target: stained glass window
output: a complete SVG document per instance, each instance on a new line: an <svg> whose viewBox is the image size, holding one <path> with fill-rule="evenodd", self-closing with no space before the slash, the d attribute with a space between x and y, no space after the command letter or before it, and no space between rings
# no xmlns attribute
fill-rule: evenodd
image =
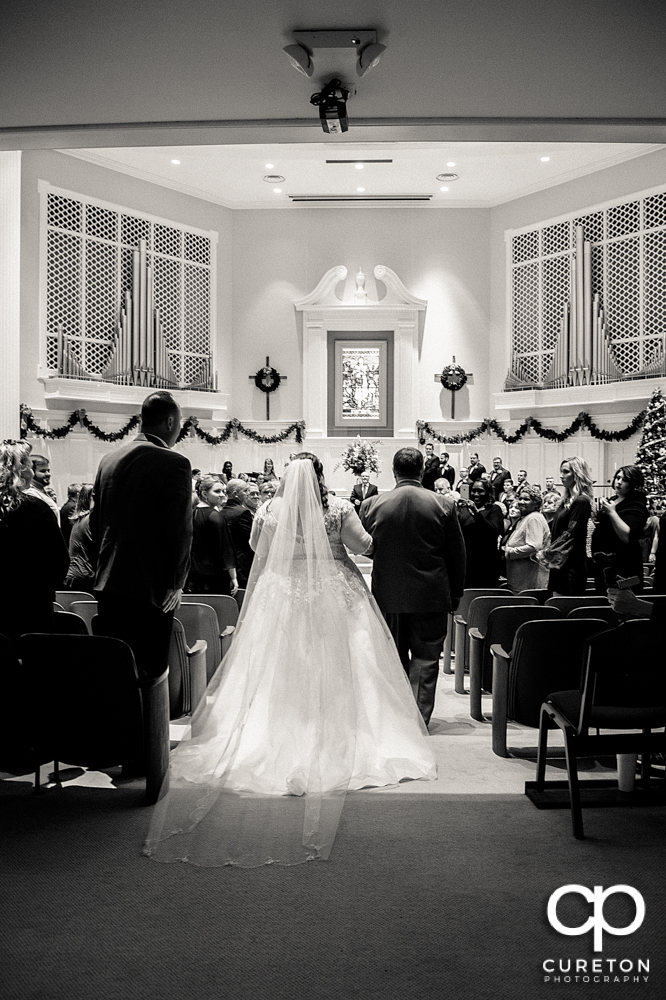
<svg viewBox="0 0 666 1000"><path fill-rule="evenodd" d="M380 347L342 347L342 420L379 419L380 415Z"/></svg>

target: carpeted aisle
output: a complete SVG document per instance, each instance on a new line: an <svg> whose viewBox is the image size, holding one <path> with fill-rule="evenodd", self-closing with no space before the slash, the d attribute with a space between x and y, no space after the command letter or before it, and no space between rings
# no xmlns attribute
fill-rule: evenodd
<svg viewBox="0 0 666 1000"><path fill-rule="evenodd" d="M2 870L2 996L7 1000L206 1000L213 997L234 1000L353 1000L407 1000L428 995L466 1000L528 1000L549 996L657 998L664 995L665 884L663 856L665 811L655 808L606 810L591 839L577 843L570 835L568 811L537 811L523 795L421 794L413 783L407 795L376 791L349 794L331 861L290 868L198 869L185 864L161 865L139 855L149 813L141 804L142 783L134 781L101 788L70 786L34 798L24 782L0 781L0 866ZM631 937L605 937L603 958L650 958L649 983L544 984L541 963L549 957L593 957L591 936L564 938L547 925L546 902L554 888L572 882L590 886L629 883L643 892L648 912L643 926ZM610 922L627 923L627 909L609 900L605 915ZM586 918L573 908L569 918L565 906L559 915L577 924Z"/></svg>

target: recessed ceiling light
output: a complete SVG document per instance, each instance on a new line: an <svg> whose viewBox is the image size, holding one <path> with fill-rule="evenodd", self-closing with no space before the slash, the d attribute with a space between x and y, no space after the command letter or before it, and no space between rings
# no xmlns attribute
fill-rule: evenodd
<svg viewBox="0 0 666 1000"><path fill-rule="evenodd" d="M358 193L362 193L365 192L365 188L363 187L357 187L357 189L356 189Z"/></svg>
<svg viewBox="0 0 666 1000"><path fill-rule="evenodd" d="M285 181L285 177L281 175L275 174L270 174L262 176L263 181L267 183L273 184L277 184L281 183Z"/></svg>
<svg viewBox="0 0 666 1000"><path fill-rule="evenodd" d="M171 163L174 165L178 165L182 162L178 159L171 159Z"/></svg>
<svg viewBox="0 0 666 1000"><path fill-rule="evenodd" d="M541 158L541 162L548 162L550 161L550 157L548 156L544 156L542 157Z"/></svg>
<svg viewBox="0 0 666 1000"><path fill-rule="evenodd" d="M360 162L355 163L356 170L360 170L364 169L364 164Z"/></svg>
<svg viewBox="0 0 666 1000"><path fill-rule="evenodd" d="M270 170L274 169L274 164L272 163L266 163L265 165L265 169Z"/></svg>
<svg viewBox="0 0 666 1000"><path fill-rule="evenodd" d="M442 173L438 175L437 174L436 179L441 182L442 181L450 182L458 179L458 174L454 173Z"/></svg>
<svg viewBox="0 0 666 1000"><path fill-rule="evenodd" d="M282 193L282 189L280 188L274 188L273 190L275 194L280 194Z"/></svg>
<svg viewBox="0 0 666 1000"><path fill-rule="evenodd" d="M439 188L441 192L448 192L449 188L447 186L443 186Z"/></svg>
<svg viewBox="0 0 666 1000"><path fill-rule="evenodd" d="M447 164L445 164L449 167L453 167L457 165L456 164L454 161L447 161Z"/></svg>

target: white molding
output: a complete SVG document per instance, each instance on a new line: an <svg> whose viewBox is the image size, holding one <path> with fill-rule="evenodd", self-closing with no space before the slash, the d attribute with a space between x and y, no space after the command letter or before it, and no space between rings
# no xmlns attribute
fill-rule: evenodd
<svg viewBox="0 0 666 1000"><path fill-rule="evenodd" d="M546 409L556 409L574 407L579 410L591 405L613 407L617 404L633 402L643 406L648 403L655 388L665 387L664 376L650 379L631 379L604 384L550 389L526 389L518 391L493 393L496 410L523 411L533 412Z"/></svg>
<svg viewBox="0 0 666 1000"><path fill-rule="evenodd" d="M375 278L385 284L389 292L395 301L391 303L380 302L380 306L395 304L402 306L409 306L423 312L427 307L427 300L421 299L411 294L394 271L385 265L376 265L374 269L374 274Z"/></svg>
<svg viewBox="0 0 666 1000"><path fill-rule="evenodd" d="M46 405L49 410L76 409L81 407L105 410L110 407L112 411L127 412L137 412L150 389L139 386L125 386L99 380L90 381L81 379L41 376L37 379L44 385L44 396ZM204 415L215 421L226 422L229 418L227 414L228 394L219 392L201 392L185 389L183 390L172 390L172 394L179 404L184 417L191 414Z"/></svg>
<svg viewBox="0 0 666 1000"><path fill-rule="evenodd" d="M21 204L21 151L5 151L0 153L0 439L18 439L20 435L20 362L21 340L20 318Z"/></svg>
<svg viewBox="0 0 666 1000"><path fill-rule="evenodd" d="M344 265L338 265L328 270L322 277L313 291L300 299L294 301L294 306L297 311L319 308L330 303L331 307L335 304L332 300L334 291L338 284L346 279L348 272Z"/></svg>

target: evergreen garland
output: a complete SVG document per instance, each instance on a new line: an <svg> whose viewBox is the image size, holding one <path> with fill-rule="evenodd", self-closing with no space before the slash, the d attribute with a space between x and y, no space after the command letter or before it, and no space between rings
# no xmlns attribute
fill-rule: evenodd
<svg viewBox="0 0 666 1000"><path fill-rule="evenodd" d="M425 434L441 443L450 444L458 444L471 442L486 432L492 432L506 444L518 443L529 431L533 431L541 438L555 442L562 442L580 430L586 428L595 439L605 441L626 441L637 432L644 422L648 410L644 410L637 414L628 426L619 431L608 431L598 426L587 412L581 411L566 429L559 431L545 427L536 417L527 417L514 432L508 434L495 419L486 419L477 427L466 433L453 435L440 434L426 421L417 421L417 427L420 443L425 443Z"/></svg>

